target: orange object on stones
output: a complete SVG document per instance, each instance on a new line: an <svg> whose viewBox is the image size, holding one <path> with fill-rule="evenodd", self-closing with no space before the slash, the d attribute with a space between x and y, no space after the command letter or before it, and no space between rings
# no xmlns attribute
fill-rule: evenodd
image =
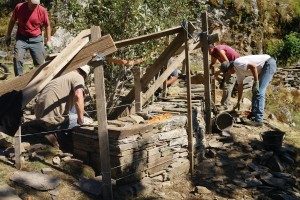
<svg viewBox="0 0 300 200"><path fill-rule="evenodd" d="M148 121L148 124L150 124L163 120L171 117L171 114L167 113L166 113L162 115L154 118Z"/></svg>

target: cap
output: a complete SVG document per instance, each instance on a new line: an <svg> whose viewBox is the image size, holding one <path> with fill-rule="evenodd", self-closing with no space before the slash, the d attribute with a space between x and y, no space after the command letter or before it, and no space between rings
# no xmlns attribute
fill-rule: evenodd
<svg viewBox="0 0 300 200"><path fill-rule="evenodd" d="M88 75L89 75L90 70L90 66L89 65L85 65L79 68L83 71Z"/></svg>
<svg viewBox="0 0 300 200"><path fill-rule="evenodd" d="M225 61L221 64L220 69L223 73L226 73L231 66L233 66L233 63L231 62Z"/></svg>
<svg viewBox="0 0 300 200"><path fill-rule="evenodd" d="M36 4L40 4L40 0L31 0L31 3Z"/></svg>

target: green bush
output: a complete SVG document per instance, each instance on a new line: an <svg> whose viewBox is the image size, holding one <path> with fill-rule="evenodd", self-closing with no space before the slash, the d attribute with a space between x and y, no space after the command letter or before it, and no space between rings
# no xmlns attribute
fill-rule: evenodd
<svg viewBox="0 0 300 200"><path fill-rule="evenodd" d="M289 66L300 60L300 33L291 33L287 35L286 35L283 41L279 41L275 43L273 43L269 42L268 46L267 53L276 58L279 65L285 66Z"/></svg>

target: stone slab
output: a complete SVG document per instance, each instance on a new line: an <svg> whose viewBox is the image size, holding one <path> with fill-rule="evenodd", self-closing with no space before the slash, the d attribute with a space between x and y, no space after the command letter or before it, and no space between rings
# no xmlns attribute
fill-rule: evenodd
<svg viewBox="0 0 300 200"><path fill-rule="evenodd" d="M54 189L60 185L61 180L55 177L47 175L45 175L41 173L32 172L20 171L16 171L10 178L10 180L18 183L21 184L32 187L33 188L38 190L45 191Z"/></svg>
<svg viewBox="0 0 300 200"><path fill-rule="evenodd" d="M17 197L17 194L14 188L11 187L7 185L1 185L0 188L0 199L3 200L21 200L21 197L20 199L18 195Z"/></svg>

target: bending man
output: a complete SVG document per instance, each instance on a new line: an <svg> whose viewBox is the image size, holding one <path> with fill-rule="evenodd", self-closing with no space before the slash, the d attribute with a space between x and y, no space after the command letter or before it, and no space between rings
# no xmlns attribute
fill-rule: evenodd
<svg viewBox="0 0 300 200"><path fill-rule="evenodd" d="M48 83L38 96L36 101L35 112L36 118L41 126L48 131L59 129L70 129L76 126L87 124L91 123L91 119L84 117L84 91L85 81L90 71L90 66L86 65L55 79ZM54 146L58 146L58 143L56 139L53 134L47 136L47 138ZM76 111L72 112L71 111L74 105Z"/></svg>
<svg viewBox="0 0 300 200"><path fill-rule="evenodd" d="M235 107L236 108L240 109L240 102L242 98L243 90L243 81L246 76L254 76L254 83L252 89L252 107L250 115L248 117L250 120L249 125L258 126L262 126L263 124L264 113L265 99L265 94L267 87L272 79L273 76L276 71L277 66L275 60L265 53L264 55L253 55L241 57L230 63L228 62L222 62L221 69L223 73L233 74L236 73L238 86L238 101Z"/></svg>
<svg viewBox="0 0 300 200"><path fill-rule="evenodd" d="M221 63L226 62L224 61L230 62L240 57L240 55L230 47L226 45L215 45L217 46L210 45L209 52L211 56L211 62L210 67L215 67L216 62L218 61ZM232 93L236 80L236 76L234 75L223 75L223 79L222 81L224 85L220 88L223 90L223 93L221 101L221 106L225 109L223 110L227 110L229 105L230 105L230 101ZM216 78L221 72L220 70L215 73Z"/></svg>

